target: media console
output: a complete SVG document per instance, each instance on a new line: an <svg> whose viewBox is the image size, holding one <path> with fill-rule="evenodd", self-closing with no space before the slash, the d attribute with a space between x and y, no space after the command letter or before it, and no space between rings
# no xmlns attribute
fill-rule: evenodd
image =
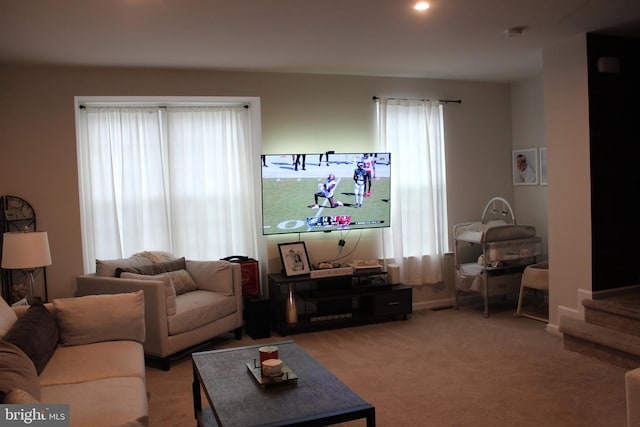
<svg viewBox="0 0 640 427"><path fill-rule="evenodd" d="M316 330L358 325L396 319L400 317L406 320L412 312L412 289L404 284L392 285L387 283L387 273L383 271L364 271L342 276L315 278L306 275L287 277L281 274L272 274L268 275L269 289L269 299L272 329L279 331L280 336ZM294 302L296 315L293 320L286 306Z"/></svg>

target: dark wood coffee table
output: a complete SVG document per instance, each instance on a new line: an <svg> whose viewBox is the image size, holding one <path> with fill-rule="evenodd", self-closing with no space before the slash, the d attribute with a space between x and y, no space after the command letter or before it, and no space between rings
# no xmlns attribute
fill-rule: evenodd
<svg viewBox="0 0 640 427"><path fill-rule="evenodd" d="M292 341L269 343L279 348L279 357L298 378L295 383L265 387L260 385L246 365L259 357L258 348L262 345L192 353L194 411L198 426L242 427L259 426L321 426L364 418L368 427L375 427L375 407L364 400ZM201 389L206 396L211 408L202 408Z"/></svg>

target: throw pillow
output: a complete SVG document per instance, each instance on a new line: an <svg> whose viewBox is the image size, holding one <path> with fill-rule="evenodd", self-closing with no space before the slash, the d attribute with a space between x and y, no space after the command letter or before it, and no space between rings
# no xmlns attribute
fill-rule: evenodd
<svg viewBox="0 0 640 427"><path fill-rule="evenodd" d="M157 276L165 276L170 278L172 283L175 290L176 295L180 295L197 289L197 286L193 279L186 269L178 270L160 274Z"/></svg>
<svg viewBox="0 0 640 427"><path fill-rule="evenodd" d="M198 289L208 290L228 296L234 295L233 279L230 261L193 261L189 260L187 263L187 270L191 275L197 284Z"/></svg>
<svg viewBox="0 0 640 427"><path fill-rule="evenodd" d="M176 314L176 292L170 277L161 275L153 275L155 276L137 274L133 273L123 272L120 277L123 279L128 279L162 281L164 285L164 291L166 307L166 312L167 316L171 316Z"/></svg>
<svg viewBox="0 0 640 427"><path fill-rule="evenodd" d="M21 389L16 388L11 390L6 393L2 402L4 404L38 404L41 403L30 394L26 391Z"/></svg>
<svg viewBox="0 0 640 427"><path fill-rule="evenodd" d="M145 336L144 311L144 295L142 290L130 293L91 295L86 296L53 300L60 333L60 344L66 346L79 345L105 341L126 340L144 342Z"/></svg>
<svg viewBox="0 0 640 427"><path fill-rule="evenodd" d="M139 267L150 264L152 263L147 257L133 255L133 257L108 260L102 260L96 259L96 275L100 276L117 277L116 272L117 268L128 268Z"/></svg>
<svg viewBox="0 0 640 427"><path fill-rule="evenodd" d="M7 393L14 389L18 388L24 390L36 399L40 399L40 385L35 366L29 357L19 348L15 345L2 340L0 340L0 392Z"/></svg>
<svg viewBox="0 0 640 427"><path fill-rule="evenodd" d="M16 322L17 318L15 311L9 306L3 298L0 298L0 338L4 336L13 326Z"/></svg>
<svg viewBox="0 0 640 427"><path fill-rule="evenodd" d="M167 262L150 264L142 266L137 267L121 268L116 268L116 277L120 277L123 272L127 272L146 275L155 275L163 273L168 272L174 271L186 268L185 259L184 257L171 261Z"/></svg>
<svg viewBox="0 0 640 427"><path fill-rule="evenodd" d="M160 263L172 261L178 258L170 253L162 251L144 251L133 255L136 256L141 256L149 259L153 263Z"/></svg>
<svg viewBox="0 0 640 427"><path fill-rule="evenodd" d="M40 374L50 359L54 352L58 341L58 330L54 315L41 303L34 303L27 311L24 315L20 316L12 328L7 333L4 337L4 341L14 344L30 357L34 364L38 375Z"/></svg>

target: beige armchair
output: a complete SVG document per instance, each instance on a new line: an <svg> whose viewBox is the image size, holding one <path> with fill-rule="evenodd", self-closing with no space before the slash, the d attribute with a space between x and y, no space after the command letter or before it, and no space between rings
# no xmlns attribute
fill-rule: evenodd
<svg viewBox="0 0 640 427"><path fill-rule="evenodd" d="M147 358L160 360L163 371L169 369L171 361L181 357L217 336L234 331L236 339L240 339L243 324L242 315L242 294L240 264L224 261L190 261L183 258L160 258L148 255L158 253L141 253L125 259L103 261L98 259L96 273L79 276L77 280L77 295L110 294L143 290L145 301L145 318L146 332L144 351Z"/></svg>

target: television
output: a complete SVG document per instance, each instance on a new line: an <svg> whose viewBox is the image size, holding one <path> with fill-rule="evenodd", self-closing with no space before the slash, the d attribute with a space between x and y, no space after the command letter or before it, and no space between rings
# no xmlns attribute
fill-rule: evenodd
<svg viewBox="0 0 640 427"><path fill-rule="evenodd" d="M291 154L262 154L261 159L262 210L262 235L366 229L390 227L390 207L391 161L390 153L359 153L330 151L325 153ZM361 193L364 179L364 196L357 198L357 193Z"/></svg>

